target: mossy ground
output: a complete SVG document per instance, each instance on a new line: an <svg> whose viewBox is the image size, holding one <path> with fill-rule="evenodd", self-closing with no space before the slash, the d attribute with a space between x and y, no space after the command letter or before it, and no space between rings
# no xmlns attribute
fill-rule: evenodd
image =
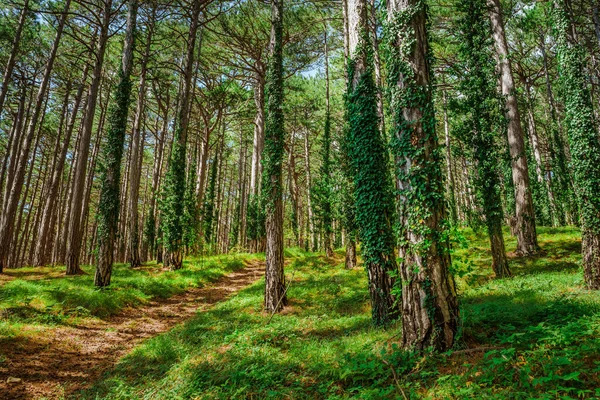
<svg viewBox="0 0 600 400"><path fill-rule="evenodd" d="M286 253L293 260L286 270L289 278L294 277L288 293L290 304L282 314L274 316L270 323L261 308L264 284L259 282L206 312L200 313L185 324L138 347L90 389L76 397L121 399L234 398L436 398L571 398L600 396L600 294L585 290L580 267L580 233L574 228L553 229L540 228L540 243L545 253L537 257L511 260L513 279L492 280L487 239L483 232L464 231L466 247L455 252L458 266L462 322L460 339L455 350L444 354L410 354L399 349L400 325L384 330L372 328L364 269L345 270L340 256L335 263L327 261L320 255L291 250ZM508 250L515 250L515 240L506 235Z"/></svg>

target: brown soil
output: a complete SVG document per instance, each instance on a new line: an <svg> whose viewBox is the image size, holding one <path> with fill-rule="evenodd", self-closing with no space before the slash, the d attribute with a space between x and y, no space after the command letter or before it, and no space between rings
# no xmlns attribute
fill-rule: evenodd
<svg viewBox="0 0 600 400"><path fill-rule="evenodd" d="M0 345L0 353L5 356L5 361L0 363L0 398L4 400L13 399L63 398L90 385L141 341L164 332L192 317L196 312L203 311L210 306L227 298L260 278L264 273L264 264L256 262L220 279L210 286L190 290L182 294L150 303L145 306L133 309L128 309L117 315L105 320L87 320L76 326L61 327L32 335L28 335L24 338ZM16 377L20 382L6 382Z"/></svg>

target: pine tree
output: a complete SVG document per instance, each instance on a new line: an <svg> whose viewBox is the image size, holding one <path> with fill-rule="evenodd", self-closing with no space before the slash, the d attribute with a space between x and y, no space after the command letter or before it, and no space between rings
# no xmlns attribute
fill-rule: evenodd
<svg viewBox="0 0 600 400"><path fill-rule="evenodd" d="M398 186L400 190L400 250L402 286L402 326L404 347L422 350L429 347L444 351L451 348L458 328L458 305L454 280L449 270L451 263L445 205L444 178L441 165L442 156L436 132L432 88L431 57L427 32L427 10L423 0L390 0L388 4L388 24L387 28L389 56L388 63L389 94L393 123L393 151L396 161Z"/></svg>
<svg viewBox="0 0 600 400"><path fill-rule="evenodd" d="M95 277L95 286L104 287L110 285L120 208L120 198L121 168L126 129L128 120L129 106L132 86L131 81L137 12L138 6L137 0L130 0L127 21L127 28L122 60L122 67L119 71L120 78L114 94L114 102L109 113L109 126L105 143L102 149L101 180L101 190L98 208L98 226L97 230L98 250L97 263Z"/></svg>
<svg viewBox="0 0 600 400"><path fill-rule="evenodd" d="M265 310L273 313L278 311L287 304L285 288L283 231L282 172L282 167L284 151L284 121L283 104L284 100L283 79L283 0L272 0L271 56L268 67L266 88L267 110L267 117L265 127L265 146L263 154L263 190L265 213L266 240L265 301Z"/></svg>
<svg viewBox="0 0 600 400"><path fill-rule="evenodd" d="M492 31L492 36L494 40L500 75L501 88L505 101L507 128L508 145L510 160L512 182L514 187L517 242L517 254L524 255L531 255L536 253L538 249L536 226L531 186L529 176L529 168L526 156L524 134L521 125L520 111L517 102L516 91L508 49L500 0L487 0L487 5Z"/></svg>
<svg viewBox="0 0 600 400"><path fill-rule="evenodd" d="M202 0L194 0L191 15L190 28L188 38L182 89L171 153L163 191L163 197L161 205L162 217L161 221L163 236L163 247L166 253L163 261L175 271L183 267L184 233L183 221L186 186L185 168L187 145L187 135L189 120L189 105L190 101L194 58Z"/></svg>
<svg viewBox="0 0 600 400"><path fill-rule="evenodd" d="M459 86L459 90L465 98L462 107L466 115L467 140L470 141L477 172L475 183L482 207L490 240L493 260L492 267L497 277L502 278L510 275L502 230L503 212L501 204L497 139L494 130L497 125L499 105L496 89L493 59L490 50L489 20L486 18L487 8L485 0L465 0L458 3L459 17L458 26L460 33L459 55L463 62L463 78Z"/></svg>
<svg viewBox="0 0 600 400"><path fill-rule="evenodd" d="M557 45L559 74L563 90L563 94L566 113L566 126L572 157L573 175L577 197L581 214L582 228L582 247L584 274L586 283L590 289L600 289L600 143L598 139L593 110L585 72L585 53L582 47L578 42L576 29L571 20L566 0L553 0L553 22Z"/></svg>
<svg viewBox="0 0 600 400"><path fill-rule="evenodd" d="M368 274L373 323L377 326L384 326L399 317L399 309L395 304L395 299L392 293L395 281L392 275L396 273L396 264L392 231L392 215L393 211L391 181L389 174L387 151L379 126L377 107L377 90L374 79L372 49L368 34L367 3L363 0L350 0L348 4L350 43L350 59L348 65L347 114L348 122L348 144L350 168L354 183L356 208L356 219L362 244L362 254Z"/></svg>

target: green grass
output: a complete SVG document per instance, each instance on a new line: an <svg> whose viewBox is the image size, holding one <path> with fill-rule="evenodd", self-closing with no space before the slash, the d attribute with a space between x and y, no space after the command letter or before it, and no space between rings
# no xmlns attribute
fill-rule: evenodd
<svg viewBox="0 0 600 400"><path fill-rule="evenodd" d="M38 332L55 325L72 323L80 318L105 318L117 313L126 307L136 307L156 298L167 298L193 287L200 287L230 272L243 267L245 261L259 258L253 255L207 257L186 259L184 269L177 271L168 271L155 264L148 264L134 270L123 264L115 265L111 287L101 290L96 289L93 284L94 267L84 266L85 275L70 277L64 276L64 267L27 268L8 270L7 274L15 279L0 284L0 341L10 339L29 330Z"/></svg>
<svg viewBox="0 0 600 400"><path fill-rule="evenodd" d="M77 395L84 398L131 399L329 398L334 399L429 398L433 399L496 398L592 398L600 396L600 325L600 294L584 290L579 263L580 240L578 231L572 228L556 229L540 228L540 243L546 254L535 258L513 260L510 264L516 277L502 280L491 280L490 257L485 234L464 231L464 247L455 253L462 277L459 281L462 319L461 336L454 351L443 354L412 355L398 348L401 329L399 324L386 330L375 330L371 325L364 269L344 270L342 264L330 265L320 256L293 250L287 254L294 257L287 269L287 276L295 275L289 291L290 306L267 325L268 317L261 310L264 283L260 282L242 291L236 296L193 318L189 322L138 347L92 388ZM507 237L508 250L514 250L515 240ZM465 348L479 348L474 352L464 352Z"/></svg>

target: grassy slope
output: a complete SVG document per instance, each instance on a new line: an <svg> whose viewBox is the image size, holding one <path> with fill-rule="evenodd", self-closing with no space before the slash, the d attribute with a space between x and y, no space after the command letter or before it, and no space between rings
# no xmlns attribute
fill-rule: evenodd
<svg viewBox="0 0 600 400"><path fill-rule="evenodd" d="M111 287L104 290L96 290L93 285L93 267L85 266L86 275L71 277L64 277L64 267L28 268L7 271L7 275L16 279L0 282L0 341L10 340L20 335L38 334L57 325L72 323L82 318L104 318L115 314L125 307L133 307L138 306L154 298L166 298L184 291L190 287L199 287L217 279L227 273L243 267L244 261L259 258L253 255L211 257L206 259L193 258L185 261L185 269L178 271L166 271L154 264L147 265L137 269L131 269L126 265L115 265Z"/></svg>
<svg viewBox="0 0 600 400"><path fill-rule="evenodd" d="M540 242L547 253L544 257L512 261L515 278L503 280L490 279L488 246L484 234L465 233L469 248L455 253L458 272L470 272L459 279L463 322L461 339L454 353L421 357L398 350L399 325L382 332L371 328L365 272L361 269L345 271L342 264L328 266L320 256L296 252L287 272L295 276L288 295L292 302L283 315L276 315L269 325L261 309L263 282L257 283L185 324L140 346L93 388L81 395L86 398L135 398L158 399L196 398L544 398L568 398L600 396L600 327L600 294L584 291L579 262L579 233L573 229L541 229ZM514 239L507 238L508 249L515 249ZM485 348L478 351L463 351L467 348Z"/></svg>

